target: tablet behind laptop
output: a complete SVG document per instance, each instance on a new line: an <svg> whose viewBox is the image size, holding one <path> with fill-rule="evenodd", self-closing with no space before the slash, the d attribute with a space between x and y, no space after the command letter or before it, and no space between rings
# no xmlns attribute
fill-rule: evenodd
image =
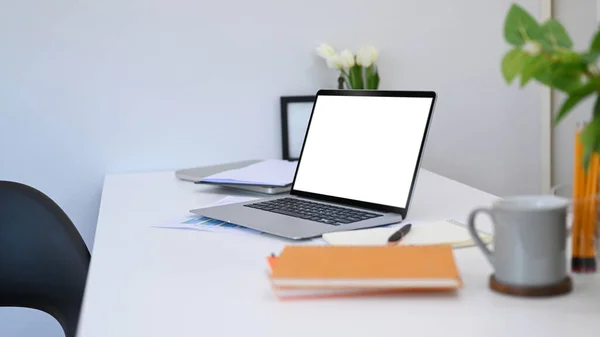
<svg viewBox="0 0 600 337"><path fill-rule="evenodd" d="M265 198L257 201L192 210L193 213L228 222L291 239L311 238L330 232L373 227L399 222L405 218L414 188L436 99L436 93L428 91L321 90L317 94L292 187L289 196Z"/></svg>

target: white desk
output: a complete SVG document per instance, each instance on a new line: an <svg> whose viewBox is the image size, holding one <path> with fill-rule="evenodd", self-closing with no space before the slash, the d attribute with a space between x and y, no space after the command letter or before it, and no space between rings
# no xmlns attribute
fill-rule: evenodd
<svg viewBox="0 0 600 337"><path fill-rule="evenodd" d="M464 282L464 288L455 295L412 295L392 297L351 298L285 302L278 301L272 293L266 275L265 256L280 249L284 243L271 238L255 235L248 236L153 228L149 225L186 215L187 210L221 199L216 189L176 180L173 172L109 175L105 179L94 249L79 328L79 337L223 336L298 337L321 336L365 337L400 336L503 336L600 336L600 276L575 276L575 291L568 296L545 299L523 299L496 294L488 290L487 283L492 269L477 248L456 250L456 257ZM490 204L496 197L430 172L422 170L408 218L431 220L450 218L465 221L469 211L476 206Z"/></svg>

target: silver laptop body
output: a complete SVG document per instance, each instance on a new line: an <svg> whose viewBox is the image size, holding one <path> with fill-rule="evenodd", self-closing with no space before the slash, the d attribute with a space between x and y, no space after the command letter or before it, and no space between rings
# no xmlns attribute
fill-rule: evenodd
<svg viewBox="0 0 600 337"><path fill-rule="evenodd" d="M326 233L382 226L402 221L406 216L416 181L436 100L436 93L428 91L327 90L320 90L317 94L291 190L289 195L277 196L241 203L191 210L192 213L246 227L270 234L295 240L317 237Z"/></svg>

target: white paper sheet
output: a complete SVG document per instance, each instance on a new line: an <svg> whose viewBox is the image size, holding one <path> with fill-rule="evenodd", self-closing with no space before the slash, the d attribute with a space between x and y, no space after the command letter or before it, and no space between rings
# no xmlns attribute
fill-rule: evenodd
<svg viewBox="0 0 600 337"><path fill-rule="evenodd" d="M232 235L241 234L269 235L259 231L218 220L216 220L193 214L180 217L180 218L157 225L151 226L158 228L178 229L195 230L208 232L234 234ZM249 201L257 199L252 197L231 196L227 196L212 203L199 208L218 206ZM311 240L299 241L299 244L325 244L325 241L321 238L316 238Z"/></svg>
<svg viewBox="0 0 600 337"><path fill-rule="evenodd" d="M243 168L225 171L204 178L200 181L218 183L231 183L255 185L285 186L292 183L296 169L297 163L283 160L267 160L247 166Z"/></svg>
<svg viewBox="0 0 600 337"><path fill-rule="evenodd" d="M212 207L225 205L244 202L250 201L258 199L258 198L253 197L237 196L227 196L213 203L204 206L199 208L203 208Z"/></svg>
<svg viewBox="0 0 600 337"><path fill-rule="evenodd" d="M218 220L211 219L206 217L193 214L190 214L160 225L156 225L152 227L179 229L190 229L195 230L216 232L229 231L232 229L238 229L242 231L249 231L259 233L259 232ZM249 201L257 199L252 197L228 196L201 207L202 208L218 206L236 203Z"/></svg>

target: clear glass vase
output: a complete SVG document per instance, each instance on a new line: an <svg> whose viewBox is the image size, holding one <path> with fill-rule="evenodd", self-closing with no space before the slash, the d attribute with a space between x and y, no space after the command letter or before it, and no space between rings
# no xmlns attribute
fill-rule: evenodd
<svg viewBox="0 0 600 337"><path fill-rule="evenodd" d="M591 202L596 204L596 212L594 215L593 223L594 227L594 246L596 265L600 267L600 200L600 194L586 198L573 198L573 185L569 183L570 184L563 184L555 185L551 190L552 194L569 200L570 204L567 221L570 235L573 235L572 230L574 214L574 209L577 207L585 207L584 204L587 203L587 207L589 207ZM569 243L569 255L572 251L572 245ZM572 242L572 237L570 236L568 241Z"/></svg>

